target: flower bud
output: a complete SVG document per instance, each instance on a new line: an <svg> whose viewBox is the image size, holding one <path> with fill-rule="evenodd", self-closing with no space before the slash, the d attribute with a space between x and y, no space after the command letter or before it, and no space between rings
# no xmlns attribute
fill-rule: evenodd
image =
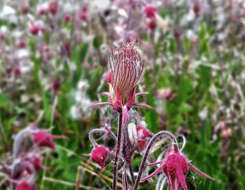
<svg viewBox="0 0 245 190"><path fill-rule="evenodd" d="M106 168L105 167L105 163L108 151L107 150L105 147L106 146L98 146L96 147L92 150L91 157L92 160L101 166L102 169Z"/></svg>

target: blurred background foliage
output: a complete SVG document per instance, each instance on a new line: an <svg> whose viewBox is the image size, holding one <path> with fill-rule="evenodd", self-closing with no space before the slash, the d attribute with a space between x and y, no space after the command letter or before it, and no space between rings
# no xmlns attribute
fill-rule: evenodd
<svg viewBox="0 0 245 190"><path fill-rule="evenodd" d="M144 74L140 82L139 92L143 90L150 93L142 100L156 108L157 112L142 109L138 109L150 130L155 133L161 130L168 130L178 135L184 134L187 139L187 144L184 151L195 166L218 180L214 183L191 172L187 181L189 189L207 190L220 189L245 189L245 167L244 92L245 66L244 61L245 17L245 4L238 0L208 0L118 1L100 1L57 1L58 5L57 10L50 11L49 1L34 1L30 0L12 1L4 1L0 6L0 157L1 163L11 158L13 135L38 118L39 112L44 111L45 115L39 124L39 128L52 128L52 134L67 135L67 139L57 141L55 152L44 151L45 158L44 163L50 170L39 172L38 183L38 189L44 190L55 189L74 189L78 175L82 175L82 190L91 187L95 189L107 188L111 187L112 169L112 163L103 171L95 167L89 167L89 171L81 171L85 166L92 147L88 139L88 130L101 125L99 111L90 109L88 105L99 100L99 93L107 90L105 79L107 71L107 58L112 48L119 46L121 42L138 41L138 45L146 62ZM151 28L143 10L148 3L156 7L156 26ZM0 174L0 189L7 189L8 183ZM154 181L149 183L143 183L140 189L154 189ZM139 164L137 159L133 165ZM35 26L38 31L35 35Z"/></svg>

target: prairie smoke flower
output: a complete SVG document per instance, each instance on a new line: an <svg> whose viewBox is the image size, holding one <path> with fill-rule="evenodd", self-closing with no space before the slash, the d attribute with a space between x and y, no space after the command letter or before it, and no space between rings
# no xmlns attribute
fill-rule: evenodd
<svg viewBox="0 0 245 190"><path fill-rule="evenodd" d="M51 14L54 15L58 12L58 8L59 8L58 2L54 1L50 1L49 3L49 7L48 8Z"/></svg>
<svg viewBox="0 0 245 190"><path fill-rule="evenodd" d="M29 32L34 35L37 35L39 31L39 27L34 23L32 21L29 28Z"/></svg>
<svg viewBox="0 0 245 190"><path fill-rule="evenodd" d="M138 82L143 71L144 66L144 62L141 57L137 49L133 46L132 42L128 44L125 44L121 47L117 49L112 51L112 54L109 59L110 70L108 74L107 79L109 83L109 92L102 93L102 95L109 95L109 102L102 102L94 104L91 106L104 105L111 105L116 112L122 112L123 116L123 122L125 123L127 120L127 114L129 109L134 106L141 106L152 109L149 105L142 103L136 103L134 99L138 96L147 94L145 92L137 93L135 92L137 83Z"/></svg>
<svg viewBox="0 0 245 190"><path fill-rule="evenodd" d="M147 141L147 139L152 137L153 135L153 133L145 128L146 127L141 126L137 126L136 131L137 129L137 136L138 144L141 149L145 149Z"/></svg>
<svg viewBox="0 0 245 190"><path fill-rule="evenodd" d="M29 183L29 180L26 180L21 181L12 179L8 179L11 183L16 184L17 184L16 189L17 190L36 190L36 185L34 183L30 182ZM30 180L31 182L32 179Z"/></svg>
<svg viewBox="0 0 245 190"><path fill-rule="evenodd" d="M64 17L65 22L70 22L71 20L71 16L69 14L65 14Z"/></svg>
<svg viewBox="0 0 245 190"><path fill-rule="evenodd" d="M35 184L31 184L26 181L22 181L24 182L19 183L16 188L16 190L35 190L36 189Z"/></svg>
<svg viewBox="0 0 245 190"><path fill-rule="evenodd" d="M167 178L170 188L170 190L174 190L184 188L182 189L187 190L187 187L185 179L185 174L189 171L187 170L191 169L200 175L207 178L211 180L215 180L215 179L205 174L191 164L188 160L185 155L180 152L177 146L178 145L175 145L167 151L165 158L163 161L147 164L149 166L155 166L159 164L160 164L160 167L159 167L150 175L141 180L141 182L145 181L151 178L161 172L164 172Z"/></svg>
<svg viewBox="0 0 245 190"><path fill-rule="evenodd" d="M105 163L107 156L111 155L114 156L115 156L115 153L109 150L103 145L96 145L93 149L91 153L91 158L89 159L95 162L100 165L100 166L103 170L105 167Z"/></svg>
<svg viewBox="0 0 245 190"><path fill-rule="evenodd" d="M56 148L55 147L55 143L51 140L56 139L62 139L66 137L62 136L54 136L48 133L48 131L42 130L37 130L32 133L33 136L32 137L33 142L40 147L48 147L52 149Z"/></svg>
<svg viewBox="0 0 245 190"><path fill-rule="evenodd" d="M105 162L108 152L106 148L107 147L102 146L98 146L96 147L92 150L91 157L92 160L100 165L102 169L105 168Z"/></svg>
<svg viewBox="0 0 245 190"><path fill-rule="evenodd" d="M147 5L144 10L144 13L146 17L151 18L155 18L156 14L156 7L155 7L152 5Z"/></svg>

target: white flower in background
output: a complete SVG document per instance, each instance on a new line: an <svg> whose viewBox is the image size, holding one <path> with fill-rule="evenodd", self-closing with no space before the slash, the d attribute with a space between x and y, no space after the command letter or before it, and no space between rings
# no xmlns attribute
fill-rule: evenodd
<svg viewBox="0 0 245 190"><path fill-rule="evenodd" d="M199 114L199 116L201 120L205 120L206 119L208 115L208 110L206 106Z"/></svg>
<svg viewBox="0 0 245 190"><path fill-rule="evenodd" d="M75 103L71 108L70 113L72 118L77 119L87 119L91 114L91 112L89 108L92 103L88 96L87 96L86 92L89 86L88 82L84 80L80 80L77 85L77 89L73 94L73 98L74 96Z"/></svg>

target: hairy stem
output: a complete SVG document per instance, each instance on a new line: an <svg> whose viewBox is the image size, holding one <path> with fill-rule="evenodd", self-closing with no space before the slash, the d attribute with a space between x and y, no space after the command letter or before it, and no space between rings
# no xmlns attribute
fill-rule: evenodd
<svg viewBox="0 0 245 190"><path fill-rule="evenodd" d="M117 181L118 165L118 160L121 147L121 143L122 129L122 112L119 112L118 128L117 135L117 144L116 153L114 165L113 180L113 190L116 190L117 188Z"/></svg>
<svg viewBox="0 0 245 190"><path fill-rule="evenodd" d="M132 163L130 163L129 166L129 170L131 178L132 183L134 184L135 182L134 173L133 172Z"/></svg>
<svg viewBox="0 0 245 190"><path fill-rule="evenodd" d="M155 141L156 141L156 139L163 135L165 135L173 141L175 148L177 148L177 143L176 139L173 134L169 133L171 132L164 131L160 131L160 132L154 135L151 139L147 146L144 156L141 162L137 178L135 183L134 186L133 190L137 190L141 177L141 175L142 175L145 164L145 162L147 158L150 151L150 149Z"/></svg>

